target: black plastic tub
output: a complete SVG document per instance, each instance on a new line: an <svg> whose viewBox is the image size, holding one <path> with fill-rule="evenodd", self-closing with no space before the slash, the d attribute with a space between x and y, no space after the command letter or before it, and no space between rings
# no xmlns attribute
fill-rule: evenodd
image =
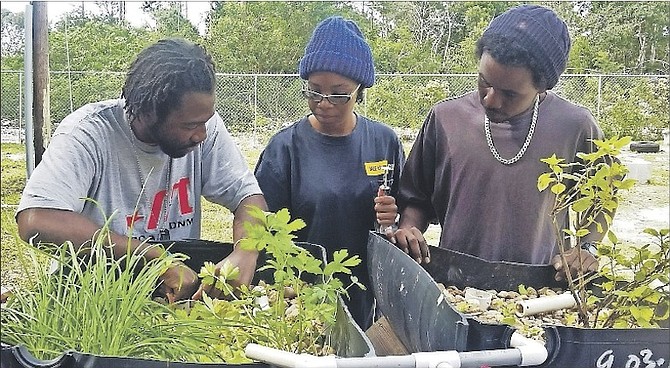
<svg viewBox="0 0 670 368"><path fill-rule="evenodd" d="M540 266L503 262L489 262L479 258L445 249L431 248L431 262L427 265L421 265L384 238L371 232L368 244L368 262L375 295L382 313L388 320L394 332L410 352L444 351L455 350L460 352L510 348L509 344L514 328L507 325L482 323L457 311L443 298L437 283L463 288L467 286L483 289L516 290L520 284L538 288L543 286L560 287L553 277L555 272L552 266ZM648 329L589 329L559 326L545 326L546 345L549 355L542 367L568 368L575 367L667 367L670 362L670 332L668 328Z"/></svg>
<svg viewBox="0 0 670 368"><path fill-rule="evenodd" d="M48 361L36 359L24 346L11 346L3 343L1 348L0 363L0 368L38 367L87 368L117 367L121 368L140 367L154 368L167 367L173 368L220 367L274 367L263 363L238 364L216 363L190 363L161 361L128 357L105 357L73 351L66 351L58 358ZM344 303L341 299L338 304L336 322L331 335L333 346L338 356L345 357L358 357L375 356L374 349L370 341L353 319ZM168 249L173 253L183 253L191 257L184 262L190 267L198 272L205 261L217 262L229 255L232 250L232 244L193 239L175 242ZM323 247L308 243L296 243L318 258L325 260L325 251ZM272 274L268 272L256 273L254 281L264 280L272 283ZM258 260L258 265L264 264L266 259L265 254L261 253ZM318 282L318 280L306 280L312 282Z"/></svg>

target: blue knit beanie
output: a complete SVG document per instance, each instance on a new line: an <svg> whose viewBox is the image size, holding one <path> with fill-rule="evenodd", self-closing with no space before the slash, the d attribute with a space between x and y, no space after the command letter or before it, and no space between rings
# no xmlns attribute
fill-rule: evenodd
<svg viewBox="0 0 670 368"><path fill-rule="evenodd" d="M493 20L483 34L494 34L517 40L520 44L525 46L526 50L536 58L544 70L548 83L547 88L551 89L556 85L561 74L565 71L571 44L569 33L566 24L550 9L536 5L522 5L510 9Z"/></svg>
<svg viewBox="0 0 670 368"><path fill-rule="evenodd" d="M345 19L339 16L332 16L319 23L315 29L305 49L305 54L299 63L299 73L301 78L306 80L312 72L323 71L336 73L358 82L365 88L371 87L375 81L375 70L371 50L358 27L353 21Z"/></svg>

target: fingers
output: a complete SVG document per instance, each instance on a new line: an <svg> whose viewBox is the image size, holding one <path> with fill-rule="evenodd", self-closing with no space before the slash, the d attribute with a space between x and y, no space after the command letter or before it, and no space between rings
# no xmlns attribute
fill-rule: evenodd
<svg viewBox="0 0 670 368"><path fill-rule="evenodd" d="M395 203L395 198L391 196L385 196L381 197L376 197L375 200L374 210L375 210L377 220L380 224L388 226L394 224L398 211L397 205Z"/></svg>
<svg viewBox="0 0 670 368"><path fill-rule="evenodd" d="M385 232L385 234L384 234L389 241L394 244L396 244L397 241L395 237L395 230L392 225L388 227L386 227Z"/></svg>
<svg viewBox="0 0 670 368"><path fill-rule="evenodd" d="M203 286L201 285L198 289L191 297L192 300L200 300L202 297L203 290Z"/></svg>
<svg viewBox="0 0 670 368"><path fill-rule="evenodd" d="M430 248L426 241L424 240L419 242L419 245L421 249L421 253L423 256L423 262L427 264L430 263Z"/></svg>
<svg viewBox="0 0 670 368"><path fill-rule="evenodd" d="M413 227L411 230L414 239L410 243L410 252L413 256L417 263L421 264L422 262L429 263L430 261L430 256L428 247L427 243L422 234L419 230Z"/></svg>
<svg viewBox="0 0 670 368"><path fill-rule="evenodd" d="M598 260L588 251L577 248L572 248L564 254L565 259L567 266L572 278L574 278L581 274L589 273L598 271L599 265ZM560 255L561 254L552 257L552 264L557 272L555 276L555 281L563 281L566 277L566 270Z"/></svg>
<svg viewBox="0 0 670 368"><path fill-rule="evenodd" d="M183 263L179 262L170 267L161 277L161 284L158 289L159 293L165 296L170 303L189 298L199 286L199 280L195 272Z"/></svg>
<svg viewBox="0 0 670 368"><path fill-rule="evenodd" d="M552 259L551 263L557 272L558 271L562 271L563 267L563 264L559 253L552 258Z"/></svg>
<svg viewBox="0 0 670 368"><path fill-rule="evenodd" d="M413 227L410 229L400 229L394 234L397 240L396 245L407 254L416 260L420 265L422 262L429 263L430 261L430 255L429 248L421 232L417 228Z"/></svg>

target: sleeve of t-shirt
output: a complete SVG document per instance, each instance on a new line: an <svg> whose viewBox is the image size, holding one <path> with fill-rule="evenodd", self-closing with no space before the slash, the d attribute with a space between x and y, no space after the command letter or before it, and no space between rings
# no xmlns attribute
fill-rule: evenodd
<svg viewBox="0 0 670 368"><path fill-rule="evenodd" d="M218 113L215 113L207 123L207 130L208 136L203 144L202 173L202 195L210 201L224 206L233 212L238 207L242 200L252 195L262 194L253 174L249 168L248 163L227 129Z"/></svg>
<svg viewBox="0 0 670 368"><path fill-rule="evenodd" d="M271 140L259 157L254 173L257 179L266 201L269 210L274 212L284 208L290 208L290 185L288 176L284 170L281 170L282 165L286 164L289 159L288 157L284 157L281 145L277 140Z"/></svg>
<svg viewBox="0 0 670 368"><path fill-rule="evenodd" d="M435 127L435 113L432 109L423 124L415 141L402 171L398 198L398 202L400 213L406 207L410 205L421 208L428 218L434 217L435 211L432 205L431 200L433 193L433 186L435 175L435 152L436 148Z"/></svg>
<svg viewBox="0 0 670 368"><path fill-rule="evenodd" d="M578 152L585 152L589 153L597 150L597 147L593 144L593 140L604 140L604 135L602 131L591 112L587 108L580 107L581 114L580 119L583 123L582 134L582 138L578 148Z"/></svg>
<svg viewBox="0 0 670 368"><path fill-rule="evenodd" d="M84 198L91 196L89 192L95 177L95 150L91 147L85 145L71 134L58 134L53 137L41 160L29 178L24 189L17 212L30 208L46 208L82 212L85 203Z"/></svg>

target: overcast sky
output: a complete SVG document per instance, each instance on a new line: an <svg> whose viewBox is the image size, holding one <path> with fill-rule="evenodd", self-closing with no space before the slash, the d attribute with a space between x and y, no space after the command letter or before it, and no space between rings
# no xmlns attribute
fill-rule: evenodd
<svg viewBox="0 0 670 368"><path fill-rule="evenodd" d="M80 6L83 2L86 11L97 11L98 9L94 1L89 1L69 2L65 1L47 1L47 10L50 23L56 21L65 13L71 11ZM209 9L209 1L186 1L188 18L200 31L204 30L204 15ZM126 18L129 23L135 26L141 26L151 21L149 17L141 10L142 1L126 1ZM2 1L0 5L2 9L6 9L15 12L25 11L26 6L30 1Z"/></svg>

